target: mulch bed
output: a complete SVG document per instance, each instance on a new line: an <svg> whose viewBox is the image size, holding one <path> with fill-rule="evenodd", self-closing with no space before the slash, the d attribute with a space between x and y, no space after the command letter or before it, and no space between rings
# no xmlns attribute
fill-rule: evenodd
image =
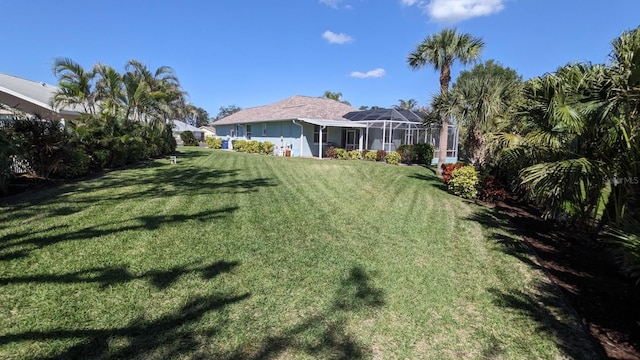
<svg viewBox="0 0 640 360"><path fill-rule="evenodd" d="M551 279L562 291L569 304L582 320L585 327L602 349L602 354L611 359L640 359L640 284L636 285L635 281L620 274L604 249L587 245L586 237L577 229L564 228L541 219L538 211L532 207L518 202L512 198L495 206L510 217L514 225L518 228L527 244L537 253L542 266Z"/></svg>

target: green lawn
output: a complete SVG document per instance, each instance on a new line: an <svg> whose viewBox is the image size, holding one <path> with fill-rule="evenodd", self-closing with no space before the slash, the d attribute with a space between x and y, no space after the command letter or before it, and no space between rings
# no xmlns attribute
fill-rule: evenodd
<svg viewBox="0 0 640 360"><path fill-rule="evenodd" d="M215 150L182 148L176 166L163 159L132 169L111 172L98 178L0 200L0 359L51 358L216 358L227 359L372 358L376 359L577 358L595 357L578 323L566 309L505 218L491 210L445 193L431 169L364 162L270 157Z"/></svg>

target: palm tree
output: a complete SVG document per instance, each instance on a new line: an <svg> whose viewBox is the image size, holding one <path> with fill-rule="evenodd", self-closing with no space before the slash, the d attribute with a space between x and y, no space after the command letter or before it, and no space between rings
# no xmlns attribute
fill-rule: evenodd
<svg viewBox="0 0 640 360"><path fill-rule="evenodd" d="M326 98L338 101L342 103L348 105L352 105L347 101L342 99L342 93L340 92L332 92L328 90L324 92L323 97Z"/></svg>
<svg viewBox="0 0 640 360"><path fill-rule="evenodd" d="M56 58L52 68L53 73L58 79L58 85L59 89L54 95L52 102L53 107L64 106L81 106L87 114L95 114L96 94L94 88L95 71L87 71L79 64L68 58Z"/></svg>
<svg viewBox="0 0 640 360"><path fill-rule="evenodd" d="M461 142L471 163L478 166L484 165L486 152L486 137L497 130L504 123L510 124L514 113L515 105L520 98L521 79L513 69L505 68L491 60L484 63L476 65L471 71L463 71L453 85L451 91L455 100L452 111L454 118L461 119L460 124L463 133Z"/></svg>
<svg viewBox="0 0 640 360"><path fill-rule="evenodd" d="M101 102L101 107L112 115L117 115L123 108L125 102L124 83L121 74L116 71L113 67L98 63L94 68L95 73L98 75L98 79L96 83L96 97L97 101Z"/></svg>
<svg viewBox="0 0 640 360"><path fill-rule="evenodd" d="M414 99L413 98L407 100L399 99L399 105L393 106L396 108L403 109L411 111L415 110L417 107L418 102Z"/></svg>
<svg viewBox="0 0 640 360"><path fill-rule="evenodd" d="M465 65L477 60L484 45L483 41L479 38L476 38L469 34L460 34L454 29L445 29L440 32L429 37L425 38L423 42L417 45L415 50L409 54L407 60L410 67L415 70L431 65L436 71L440 71L440 93L444 94L448 93L449 85L451 78L451 67L456 60ZM440 134L438 163L436 173L441 176L442 170L442 165L445 161L448 146L447 142L449 123L449 115L442 114L442 126Z"/></svg>

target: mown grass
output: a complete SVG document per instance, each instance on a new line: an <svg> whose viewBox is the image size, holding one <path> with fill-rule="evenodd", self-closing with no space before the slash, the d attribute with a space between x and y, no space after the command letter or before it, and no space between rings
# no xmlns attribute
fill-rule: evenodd
<svg viewBox="0 0 640 360"><path fill-rule="evenodd" d="M162 159L137 168L112 172L100 177L6 199L0 206L0 359L43 358L217 358L224 359L373 358L380 359L413 358L453 359L464 358L594 358L589 342L515 233L498 213L445 193L431 170L421 167L401 167L369 162L281 158L205 149L183 149L175 166Z"/></svg>

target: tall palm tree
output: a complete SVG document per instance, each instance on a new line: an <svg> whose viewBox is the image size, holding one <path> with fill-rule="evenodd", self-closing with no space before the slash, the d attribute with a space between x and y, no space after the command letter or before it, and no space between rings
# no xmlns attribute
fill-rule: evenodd
<svg viewBox="0 0 640 360"><path fill-rule="evenodd" d="M451 68L456 60L465 65L477 60L484 46L484 42L479 38L474 37L469 34L459 34L456 29L443 29L442 31L426 38L423 42L417 45L415 50L408 55L407 61L410 67L415 70L421 69L426 66L431 65L436 71L440 71L440 91L442 95L448 93L449 85L451 78ZM446 159L448 144L449 115L443 114L440 134L438 163L436 172L440 176L442 172L442 166Z"/></svg>
<svg viewBox="0 0 640 360"><path fill-rule="evenodd" d="M53 73L58 79L58 85L59 89L54 95L52 102L53 107L64 106L81 106L86 114L95 114L96 94L94 87L95 71L91 70L89 71L85 69L79 64L68 58L55 58L52 69Z"/></svg>
<svg viewBox="0 0 640 360"><path fill-rule="evenodd" d="M94 66L94 70L98 77L96 84L96 98L101 104L101 108L112 115L117 115L123 108L125 102L124 83L121 74L116 71L113 67L98 63Z"/></svg>

